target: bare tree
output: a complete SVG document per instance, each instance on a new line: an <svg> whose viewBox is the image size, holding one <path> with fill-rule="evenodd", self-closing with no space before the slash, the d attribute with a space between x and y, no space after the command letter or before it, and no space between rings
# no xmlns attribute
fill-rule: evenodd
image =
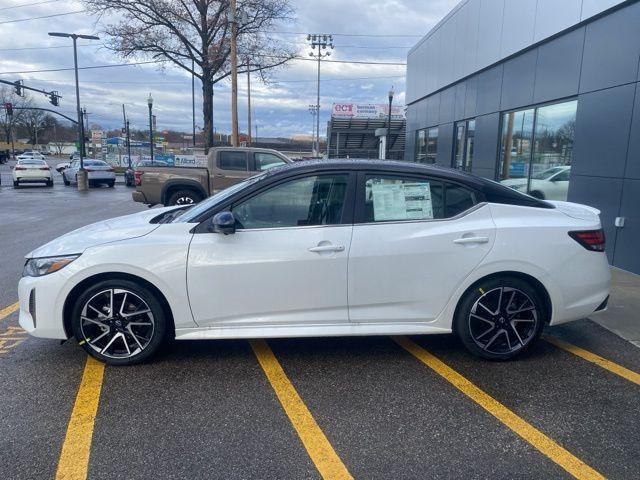
<svg viewBox="0 0 640 480"><path fill-rule="evenodd" d="M29 109L23 111L19 121L20 125L24 127L28 133L31 144L35 146L38 142L38 135L45 127L45 121L47 118L47 114L45 111L34 109Z"/></svg>
<svg viewBox="0 0 640 480"><path fill-rule="evenodd" d="M0 128L2 129L6 142L10 143L12 134L15 130L16 126L20 125L26 111L22 109L28 107L31 103L30 97L20 97L9 87L2 86L0 89L0 104L3 105L10 102L14 108L12 115L8 115L6 111L2 111L0 115Z"/></svg>
<svg viewBox="0 0 640 480"><path fill-rule="evenodd" d="M213 145L212 112L213 85L230 76L230 50L231 18L228 0L83 0L87 8L95 13L118 14L119 22L105 26L105 33L109 36L108 47L126 58L149 58L167 61L196 76L202 82L203 102L203 115L206 150ZM263 79L267 79L270 70L283 65L295 55L293 48L274 38L269 32L277 23L292 19L293 11L288 0L238 0L236 13L238 50L243 55L251 55L250 71L259 73ZM246 73L246 68L238 73Z"/></svg>

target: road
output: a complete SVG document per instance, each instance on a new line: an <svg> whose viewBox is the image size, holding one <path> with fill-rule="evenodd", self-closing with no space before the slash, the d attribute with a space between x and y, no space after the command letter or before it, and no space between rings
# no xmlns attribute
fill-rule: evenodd
<svg viewBox="0 0 640 480"><path fill-rule="evenodd" d="M285 339L262 342L230 341L176 342L151 363L132 367L95 367L76 344L26 337L17 326L17 314L9 308L17 301L16 289L26 252L62 233L97 220L146 209L130 200L130 190L121 185L82 193L64 187L58 177L53 189L34 187L15 190L10 186L7 165L0 166L2 176L0 226L3 261L0 277L0 395L0 478L27 479L57 478L207 478L278 479L349 478L369 479L434 478L637 478L640 471L639 349L589 320L547 329L547 339L518 361L499 363L472 358L453 336ZM93 401L97 410L87 413Z"/></svg>

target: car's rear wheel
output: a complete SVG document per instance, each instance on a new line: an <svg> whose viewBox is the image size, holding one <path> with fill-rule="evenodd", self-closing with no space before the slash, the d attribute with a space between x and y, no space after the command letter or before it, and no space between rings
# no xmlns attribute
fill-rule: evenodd
<svg viewBox="0 0 640 480"><path fill-rule="evenodd" d="M202 200L201 196L196 192L192 190L178 190L171 194L167 203L167 206L180 205L189 205L197 203Z"/></svg>
<svg viewBox="0 0 640 480"><path fill-rule="evenodd" d="M108 187L110 188L114 188L115 184L115 181L111 181L109 182L108 183Z"/></svg>
<svg viewBox="0 0 640 480"><path fill-rule="evenodd" d="M46 182L46 186L49 187L53 187L53 184L54 186L53 180L49 180Z"/></svg>
<svg viewBox="0 0 640 480"><path fill-rule="evenodd" d="M458 335L468 350L481 357L496 360L506 360L520 354L533 346L540 336L546 319L546 308L536 289L520 278L507 276L485 280L477 284L464 295L457 310L454 327Z"/></svg>
<svg viewBox="0 0 640 480"><path fill-rule="evenodd" d="M75 338L90 355L103 362L115 365L130 365L145 361L159 349L165 337L167 320L160 301L151 291L131 281L118 279L102 281L85 291L78 299L73 310L72 327Z"/></svg>
<svg viewBox="0 0 640 480"><path fill-rule="evenodd" d="M19 188L19 182L18 180L14 180L13 183L13 187L15 188Z"/></svg>

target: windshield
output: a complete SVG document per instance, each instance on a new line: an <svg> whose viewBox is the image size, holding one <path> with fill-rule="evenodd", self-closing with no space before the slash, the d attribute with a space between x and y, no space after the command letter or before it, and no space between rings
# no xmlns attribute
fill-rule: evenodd
<svg viewBox="0 0 640 480"><path fill-rule="evenodd" d="M18 161L18 164L25 165L44 165L45 163L44 161L40 160L31 160L26 159Z"/></svg>
<svg viewBox="0 0 640 480"><path fill-rule="evenodd" d="M233 194L251 185L264 178L265 174L261 174L249 178L239 183L229 187L219 192L196 205L184 211L181 215L177 216L173 219L173 222L178 223L187 223L192 221L197 218L211 208L225 200Z"/></svg>
<svg viewBox="0 0 640 480"><path fill-rule="evenodd" d="M560 172L566 168L564 167L552 167L554 168L550 168L532 176L533 179L543 180L548 179L555 174Z"/></svg>

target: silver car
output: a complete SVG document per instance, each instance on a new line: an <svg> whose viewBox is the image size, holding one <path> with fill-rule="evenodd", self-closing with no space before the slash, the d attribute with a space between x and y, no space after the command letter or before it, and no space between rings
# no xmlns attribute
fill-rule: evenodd
<svg viewBox="0 0 640 480"><path fill-rule="evenodd" d="M84 167L88 174L88 178L89 186L96 186L100 184L105 184L112 188L114 187L116 178L114 170L111 165L104 161L96 159L84 159ZM77 173L80 168L80 159L75 159L70 164L62 173L63 181L66 186L77 183Z"/></svg>

